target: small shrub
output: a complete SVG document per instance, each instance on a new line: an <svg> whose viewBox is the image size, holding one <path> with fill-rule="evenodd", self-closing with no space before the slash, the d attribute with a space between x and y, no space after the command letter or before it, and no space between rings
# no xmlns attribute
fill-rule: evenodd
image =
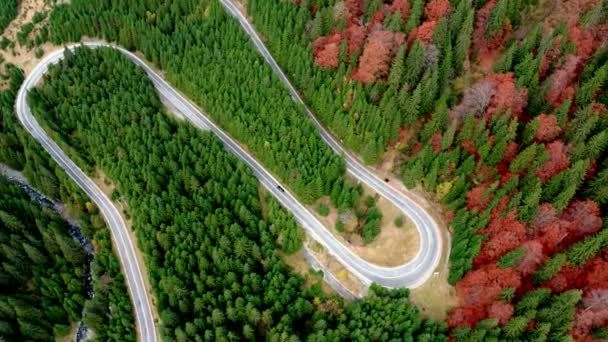
<svg viewBox="0 0 608 342"><path fill-rule="evenodd" d="M343 232L344 230L344 223L341 221L337 221L335 225L336 230L339 232Z"/></svg>
<svg viewBox="0 0 608 342"><path fill-rule="evenodd" d="M44 55L44 51L40 48L37 48L35 51L35 57L39 59Z"/></svg>
<svg viewBox="0 0 608 342"><path fill-rule="evenodd" d="M329 210L328 206L323 203L320 203L317 209L318 213L322 216L325 217L329 214Z"/></svg>
<svg viewBox="0 0 608 342"><path fill-rule="evenodd" d="M36 12L33 17L32 20L32 22L34 25L40 23L46 17L46 13L40 12Z"/></svg>
<svg viewBox="0 0 608 342"><path fill-rule="evenodd" d="M401 228L404 224L404 217L402 216L398 216L400 217L397 217L394 221L395 226Z"/></svg>

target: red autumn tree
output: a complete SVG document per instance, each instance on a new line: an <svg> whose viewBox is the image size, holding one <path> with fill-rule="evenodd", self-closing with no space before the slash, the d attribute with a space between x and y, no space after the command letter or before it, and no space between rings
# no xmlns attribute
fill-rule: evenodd
<svg viewBox="0 0 608 342"><path fill-rule="evenodd" d="M559 244L568 234L569 227L571 223L558 217L555 209L550 203L542 203L539 207L537 214L534 219L530 221L528 235L540 242L543 246L543 253L546 255L553 255L556 251Z"/></svg>
<svg viewBox="0 0 608 342"><path fill-rule="evenodd" d="M472 305L467 306L463 306L452 309L448 318L448 326L453 328L454 327L465 327L474 328L477 322L486 318L487 314L486 308L482 306Z"/></svg>
<svg viewBox="0 0 608 342"><path fill-rule="evenodd" d="M393 14L394 13L398 11L401 11L401 16L404 22L406 22L405 21L409 15L410 6L407 0L394 0L390 6L390 10Z"/></svg>
<svg viewBox="0 0 608 342"><path fill-rule="evenodd" d="M450 2L447 0L432 0L426 4L424 11L425 17L426 15L427 20L432 21L438 21L448 13L450 9Z"/></svg>
<svg viewBox="0 0 608 342"><path fill-rule="evenodd" d="M506 21L501 31L494 33L490 38L486 34L486 30L492 11L496 4L497 0L491 0L486 3L476 14L475 28L473 34L473 43L480 55L485 55L494 51L502 46L506 37L508 36L512 29L510 23ZM483 57L478 57L479 61L485 58Z"/></svg>
<svg viewBox="0 0 608 342"><path fill-rule="evenodd" d="M370 30L374 29L376 25L382 25L383 22L386 16L389 12L389 10L388 5L384 4L374 13L369 23L368 24L368 30Z"/></svg>
<svg viewBox="0 0 608 342"><path fill-rule="evenodd" d="M500 268L495 264L490 264L469 272L456 284L456 289L459 297L464 305L472 305L485 306L495 301L503 289L509 287L517 289L521 284L521 279L517 271L510 268Z"/></svg>
<svg viewBox="0 0 608 342"><path fill-rule="evenodd" d="M571 333L576 337L581 337L590 333L592 329L608 325L608 289L595 289L586 293L582 301L582 307L577 310L574 321L574 326Z"/></svg>
<svg viewBox="0 0 608 342"><path fill-rule="evenodd" d="M568 232L570 224L568 221L560 220L559 219L551 224L542 228L541 233L538 239L543 245L543 250L546 255L552 255L558 251L561 243L568 236Z"/></svg>
<svg viewBox="0 0 608 342"><path fill-rule="evenodd" d="M474 260L474 265L478 266L494 262L507 252L519 246L526 239L526 227L516 219L516 215L514 211L502 217L498 217L492 220L486 229L480 230L480 234L486 234L487 238L482 244L480 252Z"/></svg>
<svg viewBox="0 0 608 342"><path fill-rule="evenodd" d="M557 117L551 114L540 114L538 118L539 118L539 125L535 135L535 140L538 142L549 142L555 139L561 134L562 130L558 124Z"/></svg>
<svg viewBox="0 0 608 342"><path fill-rule="evenodd" d="M586 276L587 284L585 290L597 289L608 288L608 261L605 260L599 257L592 259L588 268L589 270Z"/></svg>
<svg viewBox="0 0 608 342"><path fill-rule="evenodd" d="M540 231L542 227L548 226L558 220L557 213L556 209L549 203L542 203L539 207L535 217L530 221L530 229L532 233L529 235L538 235L533 232Z"/></svg>
<svg viewBox="0 0 608 342"><path fill-rule="evenodd" d="M513 305L505 301L497 301L492 304L488 309L488 318L494 318L498 320L498 324L501 325L505 324L513 315L514 309Z"/></svg>
<svg viewBox="0 0 608 342"><path fill-rule="evenodd" d="M562 104L564 100L568 98L568 93L564 90L572 84L577 77L580 71L581 58L573 55L567 55L562 66L553 73L550 77L550 88L545 98L556 107Z"/></svg>
<svg viewBox="0 0 608 342"><path fill-rule="evenodd" d="M521 244L524 249L524 254L522 258L517 262L515 269L520 272L521 276L526 276L530 275L535 272L540 265L545 261L546 257L543 253L543 247L542 243L536 240L531 240Z"/></svg>
<svg viewBox="0 0 608 342"><path fill-rule="evenodd" d="M519 117L522 113L527 104L527 89L518 89L515 85L515 78L511 72L502 74L491 74L486 78L477 82L471 87L465 90L460 104L454 107L453 114L456 118L461 119L468 114L474 115L488 119L497 112L506 113L509 109L512 117Z"/></svg>
<svg viewBox="0 0 608 342"><path fill-rule="evenodd" d="M409 32L408 43L414 42L418 38L424 45L428 45L431 42L433 34L437 21L425 21L423 24Z"/></svg>
<svg viewBox="0 0 608 342"><path fill-rule="evenodd" d="M327 68L337 67L339 62L338 57L340 46L342 39L342 34L336 33L331 35L327 36L320 37L315 40L312 45L313 53L315 61L318 65L322 67Z"/></svg>
<svg viewBox="0 0 608 342"><path fill-rule="evenodd" d="M594 36L586 29L578 26L576 26L569 29L568 34L568 39L576 44L576 55L583 60L585 60L593 54L595 46Z"/></svg>
<svg viewBox="0 0 608 342"><path fill-rule="evenodd" d="M364 83L374 82L378 79L386 76L388 72L392 55L397 44L395 38L396 36L393 32L380 30L372 32L368 38L367 44L359 61L359 68L353 73L352 78Z"/></svg>
<svg viewBox="0 0 608 342"><path fill-rule="evenodd" d="M362 14L362 10L363 6L362 4L362 0L344 0L344 14L346 21L347 25L350 26L356 24L359 18Z"/></svg>
<svg viewBox="0 0 608 342"><path fill-rule="evenodd" d="M367 30L362 26L358 25L349 26L344 32L344 35L348 42L348 49L349 55L353 53L356 49L363 47L365 40L367 36Z"/></svg>
<svg viewBox="0 0 608 342"><path fill-rule="evenodd" d="M479 159L479 155L476 149L474 141L468 139L464 139L461 143L461 148L465 151L474 156L476 160Z"/></svg>
<svg viewBox="0 0 608 342"><path fill-rule="evenodd" d="M467 209L470 211L476 209L480 212L483 211L492 198L492 194L484 194L487 189L487 184L481 184L467 192L466 197Z"/></svg>
<svg viewBox="0 0 608 342"><path fill-rule="evenodd" d="M442 132L435 132L431 138L431 145L434 152L441 152L442 134Z"/></svg>
<svg viewBox="0 0 608 342"><path fill-rule="evenodd" d="M583 268L579 267L574 267L566 264L561 268L559 272L548 281L542 285L545 287L551 289L553 293L560 293L567 290L575 288L584 288L586 284L585 272Z"/></svg>
<svg viewBox="0 0 608 342"><path fill-rule="evenodd" d="M572 223L569 227L569 236L574 240L578 240L583 237L594 233L601 229L603 223L598 205L593 200L578 200L571 202L560 218Z"/></svg>
<svg viewBox="0 0 608 342"><path fill-rule="evenodd" d="M570 164L570 162L567 154L568 150L567 148L561 140L557 140L545 146L546 151L549 153L549 159L542 166L537 169L535 173L542 183L546 183L550 178L564 170L568 168Z"/></svg>
<svg viewBox="0 0 608 342"><path fill-rule="evenodd" d="M491 102L486 111L486 114L488 119L497 112L505 113L509 109L512 116L518 118L522 113L527 104L527 89L523 88L519 89L515 87L515 78L513 73L498 74L493 74L487 77L490 81L494 82L496 86L496 90Z"/></svg>

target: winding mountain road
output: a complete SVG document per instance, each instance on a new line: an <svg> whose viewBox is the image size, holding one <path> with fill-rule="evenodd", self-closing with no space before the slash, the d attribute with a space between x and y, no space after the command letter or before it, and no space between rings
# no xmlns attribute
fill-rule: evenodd
<svg viewBox="0 0 608 342"><path fill-rule="evenodd" d="M387 185L342 148L306 108L308 114L317 126L322 137L336 152L345 155L348 171L358 179L388 199L414 221L420 235L420 248L416 256L409 263L396 267L381 267L365 261L345 246L321 224L311 212L306 208L269 172L235 141L215 124L199 109L172 87L138 56L122 48L100 41L69 45L70 50L82 45L92 48L105 47L114 48L144 69L155 86L163 102L172 110L182 115L198 128L212 131L223 143L226 148L245 162L266 189L270 192L290 211L311 237L320 243L351 272L368 285L373 281L388 288L407 287L417 287L429 278L439 262L442 250L442 240L436 223L422 208L406 196ZM50 65L59 62L64 57L62 48L45 56L27 77L19 91L16 104L16 110L20 121L25 128L98 206L112 232L134 305L139 335L143 341L158 341L158 333L154 325L150 294L145 291L143 265L139 265L136 255L136 247L129 235L126 225L108 197L78 167L45 132L33 116L27 102L27 94L42 78ZM244 17L237 15L257 46L288 88L294 100L303 103L298 94L274 61ZM228 1L220 0L233 14L241 14Z"/></svg>
<svg viewBox="0 0 608 342"><path fill-rule="evenodd" d="M219 0L228 13L237 19L252 41L255 47L271 67L288 90L293 100L302 105L308 116L317 128L321 137L335 152L344 156L348 172L391 202L413 220L418 230L420 237L420 247L416 257L405 265L393 268L389 271L378 269L387 281L382 281L377 277L371 277L375 282L388 287L405 287L414 288L420 285L429 278L438 265L441 258L443 248L442 243L442 236L437 224L431 216L412 199L391 187L378 177L362 163L360 159L350 153L347 148L343 147L338 141L321 123L307 106L271 54L247 18L231 0ZM387 280L394 277L399 277L397 281Z"/></svg>

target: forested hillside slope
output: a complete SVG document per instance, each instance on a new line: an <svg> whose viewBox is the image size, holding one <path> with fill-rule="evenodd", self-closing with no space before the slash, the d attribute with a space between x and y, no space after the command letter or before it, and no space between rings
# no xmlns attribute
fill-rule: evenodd
<svg viewBox="0 0 608 342"><path fill-rule="evenodd" d="M608 118L608 0L554 2L545 0L368 0L318 0L276 1L248 0L246 10L273 53L318 117L369 164L389 163L407 186L428 193L442 208L453 232L449 275L461 302L449 312L448 334L456 340L551 340L608 338L608 230L605 221L608 199ZM180 339L234 337L388 338L418 335L418 339L444 339L442 327L426 320L421 326L418 313L407 303L406 292L375 289L371 297L348 307L322 298L316 290L299 291L302 280L289 273L275 253L275 242L284 226L263 218L253 179L213 138L165 118L153 90L135 91L135 84L146 83L143 74L112 53L80 52L52 72L49 80L31 99L37 113L72 148L84 166L103 169L119 186L116 196L127 200L151 268L155 293L160 302L164 336ZM197 0L161 1L75 0L68 6L59 6L51 15L50 38L57 44L87 36L102 37L138 51L164 71L167 78L203 107L309 204L323 194L331 194L335 206L352 206L356 190L343 182L344 165L320 140L305 117L251 47L248 39L215 1ZM119 84L127 95L107 93ZM18 147L9 158L19 161ZM233 170L233 174L219 174L222 168ZM231 193L220 192L219 187L234 189ZM206 209L192 213L194 205Z"/></svg>
<svg viewBox="0 0 608 342"><path fill-rule="evenodd" d="M0 275L0 336L10 340L53 340L53 336L64 336L69 332L70 324L80 321L81 313L85 301L84 276L82 266L85 260L85 254L81 247L68 234L68 225L63 219L53 212L31 201L27 194L16 185L10 183L0 175L0 261L3 269Z"/></svg>
<svg viewBox="0 0 608 342"><path fill-rule="evenodd" d="M143 71L113 49L81 49L67 55L62 63L51 68L45 82L29 95L33 111L84 168L101 170L118 186L112 197L126 201L133 226L148 267L161 321L161 333L165 338L181 340L202 339L212 340L270 338L297 338L338 339L371 336L382 338L409 336L424 340L444 340L443 326L420 317L419 313L407 300L408 290L391 292L373 287L369 297L357 304L345 304L338 298L325 298L317 286L302 291L303 279L290 272L277 255L276 242L280 235L295 236L284 230L297 228L289 215L263 216L256 179L244 165L226 151L213 135L172 119L164 111L153 86Z"/></svg>
<svg viewBox="0 0 608 342"><path fill-rule="evenodd" d="M291 2L250 0L246 9L271 49L322 121L371 164L382 160L387 149L401 151L393 171L401 175L406 186L426 190L442 203L454 233L450 265L450 282L456 285L461 304L452 310L448 321L453 337L464 340L485 339L560 339L569 334L579 339L591 339L594 334L605 335L608 322L608 234L604 222L608 201L606 150L608 143L608 1L562 2L515 0L467 1L425 0L363 1L306 0Z"/></svg>
<svg viewBox="0 0 608 342"><path fill-rule="evenodd" d="M42 149L21 127L14 112L15 95L23 79L23 73L15 67L8 64L2 77L9 79L8 89L0 91L0 162L22 172L31 184L50 198L60 200L68 206L71 216L77 220L81 230L88 238L93 240L95 245L94 257L91 267L93 281L94 299L83 302L87 312L83 320L89 328L93 330L97 339L103 341L112 338L128 341L135 341L134 322L130 299L121 274L118 260L113 253L109 233L97 210ZM80 309L71 309L71 313L76 312L77 316L70 315L69 320L64 320L57 315L57 322L46 318L39 321L35 318L31 323L41 325L41 329L34 325L31 332L43 335L45 340L51 340L66 333L64 325L78 322L81 318L82 300L75 303L70 302L72 307L80 305ZM54 227L58 234L66 234L64 221ZM3 336L10 340L20 331L15 329L13 333L5 332ZM72 288L68 293L82 294L83 290ZM19 218L22 213L18 209L15 213L7 212ZM14 198L24 196L16 190ZM58 219L43 210L43 215ZM30 203L35 208L34 213L40 212L40 208ZM54 329L50 324L58 324L58 329ZM31 270L36 269L36 264L32 263ZM3 272L9 279L10 273ZM28 218L35 221L36 216ZM50 253L43 249L43 253ZM64 296L56 293L55 296Z"/></svg>
<svg viewBox="0 0 608 342"><path fill-rule="evenodd" d="M89 265L83 247L71 236L69 224L55 212L35 202L17 185L0 176L0 257L2 268L0 275L0 336L9 341L22 341L26 340L51 341L68 335L82 319L98 341L105 341L111 338L135 341L131 304L124 286L117 259L112 255L107 229L96 234L95 256L91 265L93 289L87 287L85 264ZM93 299L87 294L91 290L94 295Z"/></svg>
<svg viewBox="0 0 608 342"><path fill-rule="evenodd" d="M180 0L169 3L158 1L147 3L135 1L74 1L68 6L57 7L51 15L50 40L57 44L67 41L77 41L83 36L94 36L117 42L125 48L141 51L147 59L163 71L167 79L202 108L227 132L237 139L262 163L275 174L306 204L311 204L324 195L330 196L333 207L340 209L356 208L362 200L360 187L345 181L345 162L323 142L310 120L304 120L305 114L294 102L268 66L252 47L247 36L234 20L228 20L222 7L215 1ZM375 236L378 232L377 226L370 225L368 235ZM367 221L378 221L375 217Z"/></svg>

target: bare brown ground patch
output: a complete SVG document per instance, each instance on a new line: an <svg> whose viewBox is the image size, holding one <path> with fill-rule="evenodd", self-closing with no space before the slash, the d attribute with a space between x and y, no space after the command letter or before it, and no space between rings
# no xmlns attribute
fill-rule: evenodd
<svg viewBox="0 0 608 342"><path fill-rule="evenodd" d="M38 59L35 55L36 49L40 48L45 54L59 47L46 43L38 47L33 47L29 49L25 46L20 45L17 39L17 35L21 29L22 25L32 22L33 15L38 12L50 12L51 8L56 5L68 3L68 1L58 0L60 1L50 0L21 0L18 10L17 16L8 26L2 35L14 43L14 48L7 47L5 50L0 50L0 54L6 63L10 63L15 65L24 70L27 75L37 63ZM46 18L35 26L33 30L28 37L31 39L37 35L38 30L48 22L48 13ZM0 83L0 87L4 86Z"/></svg>
<svg viewBox="0 0 608 342"><path fill-rule="evenodd" d="M381 222L381 229L379 235L370 243L366 245L362 244L356 234L347 232L340 232L336 230L335 226L338 219L338 213L336 209L331 207L329 214L325 217L321 216L316 210L319 203L323 203L327 204L331 201L326 197L322 197L314 206L308 208L338 240L356 254L365 260L374 264L381 266L391 267L403 265L415 257L419 249L419 235L416 227L411 220L389 201L382 197L378 197L376 204L377 207L383 215ZM373 197L377 194L368 187L363 184L363 198L368 195ZM404 223L402 227L397 227L394 222L399 217L404 218Z"/></svg>
<svg viewBox="0 0 608 342"><path fill-rule="evenodd" d="M133 231L131 219L126 217L125 213L130 212L125 201L121 200L116 201L112 200L113 205L119 210L122 220L125 222L130 239L136 243L135 254L138 261L142 268L142 276L144 280L145 289L152 301L151 306L152 313L155 325L158 326L160 321L157 306L156 299L152 292L149 277L149 273L147 269L147 264L145 263L143 254L138 247L137 239ZM96 169L94 176L89 176L99 188L110 198L117 187L104 173L101 169ZM118 255L114 239L111 239L115 255ZM121 271L124 275L125 273L121 263Z"/></svg>
<svg viewBox="0 0 608 342"><path fill-rule="evenodd" d="M447 280L449 273L449 254L451 247L451 230L445 219L442 206L435 202L434 196L418 187L409 190L400 182L395 182L394 187L398 190L405 192L432 217L438 226L441 234L442 246L442 253L438 266L428 280L417 288L411 290L410 299L422 312L425 316L440 320L444 320L447 316L448 310L458 304L458 299L454 287L449 284Z"/></svg>
<svg viewBox="0 0 608 342"><path fill-rule="evenodd" d="M302 276L305 280L302 288L308 288L315 284L320 282L322 291L327 295L335 295L336 293L323 279L322 274L315 272L310 266L306 260L303 253L303 248L298 251L290 255L282 252L277 252L281 258L287 265L291 267L292 271Z"/></svg>
<svg viewBox="0 0 608 342"><path fill-rule="evenodd" d="M439 320L445 320L449 309L458 305L458 298L454 287L449 284L447 280L449 273L448 254L444 253L438 267L430 278L422 285L414 289L410 290L410 301L419 308L424 316Z"/></svg>
<svg viewBox="0 0 608 342"><path fill-rule="evenodd" d="M366 290L366 286L353 274L350 272L334 257L321 245L317 242L311 239L304 243L306 243L310 251L330 273L334 275L343 286L350 290L351 293L358 294L364 294Z"/></svg>
<svg viewBox="0 0 608 342"><path fill-rule="evenodd" d="M78 323L71 323L70 325L70 329L68 334L64 336L60 336L55 338L55 342L69 342L76 341L76 336L78 327Z"/></svg>

